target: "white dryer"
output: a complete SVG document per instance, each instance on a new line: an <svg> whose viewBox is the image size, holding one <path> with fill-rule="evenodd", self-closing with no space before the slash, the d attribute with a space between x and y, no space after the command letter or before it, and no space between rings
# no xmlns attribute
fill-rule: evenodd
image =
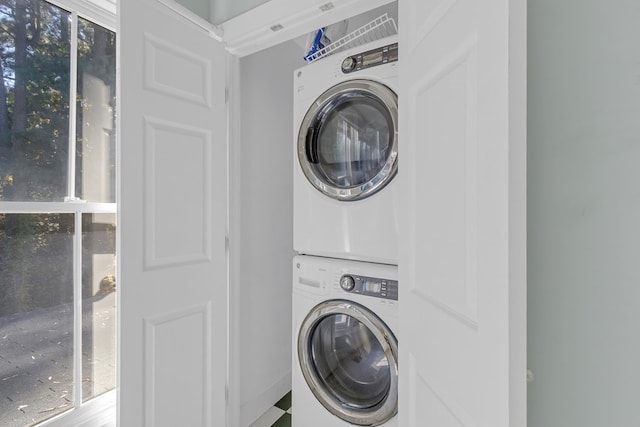
<svg viewBox="0 0 640 427"><path fill-rule="evenodd" d="M323 58L294 72L294 248L298 253L392 264L398 264L398 193L396 176L398 165L398 112L397 85L398 46L394 36Z"/></svg>
<svg viewBox="0 0 640 427"><path fill-rule="evenodd" d="M374 426L397 427L398 387L398 352L395 334L398 322L397 281L397 266L306 256L296 256L293 263L293 355L292 390L292 426L297 427L329 427Z"/></svg>

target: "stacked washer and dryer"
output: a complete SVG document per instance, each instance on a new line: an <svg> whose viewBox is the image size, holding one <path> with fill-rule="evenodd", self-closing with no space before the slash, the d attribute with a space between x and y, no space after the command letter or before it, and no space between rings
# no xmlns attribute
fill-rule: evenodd
<svg viewBox="0 0 640 427"><path fill-rule="evenodd" d="M293 262L293 327L292 420L295 427L397 426L398 384L397 320L398 314L398 234L397 189L398 122L397 83L398 47L396 38L387 38L329 56L294 71L294 250L298 253Z"/></svg>

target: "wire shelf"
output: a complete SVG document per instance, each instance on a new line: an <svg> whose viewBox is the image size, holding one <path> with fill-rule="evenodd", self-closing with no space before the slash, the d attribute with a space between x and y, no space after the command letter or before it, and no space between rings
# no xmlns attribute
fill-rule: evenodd
<svg viewBox="0 0 640 427"><path fill-rule="evenodd" d="M397 34L397 26L394 19L389 17L386 13L373 20L327 46L307 56L306 60L310 63L342 50L354 47Z"/></svg>

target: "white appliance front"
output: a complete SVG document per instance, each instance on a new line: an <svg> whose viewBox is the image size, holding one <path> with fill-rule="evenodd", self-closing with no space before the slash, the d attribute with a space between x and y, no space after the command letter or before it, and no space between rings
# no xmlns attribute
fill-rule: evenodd
<svg viewBox="0 0 640 427"><path fill-rule="evenodd" d="M294 248L298 253L397 265L398 255L398 189L396 184L398 135L397 130L397 44L394 38L387 38L327 57L294 71Z"/></svg>
<svg viewBox="0 0 640 427"><path fill-rule="evenodd" d="M397 283L397 266L309 256L296 256L293 263L293 355L292 390L292 427L327 427L374 426L397 427L398 382L397 341L395 336L398 320Z"/></svg>

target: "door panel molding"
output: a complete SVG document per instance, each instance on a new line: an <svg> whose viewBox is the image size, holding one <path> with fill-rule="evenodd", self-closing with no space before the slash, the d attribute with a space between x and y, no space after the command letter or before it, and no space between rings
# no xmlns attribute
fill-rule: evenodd
<svg viewBox="0 0 640 427"><path fill-rule="evenodd" d="M420 172L410 182L410 192L424 191L429 197L429 204L412 203L409 213L410 227L429 241L437 240L442 243L437 247L437 253L431 253L422 265L440 280L435 281L413 280L409 285L409 291L459 319L474 329L478 329L477 286L478 243L477 228L478 179L477 102L477 36L474 32L461 45L426 72L408 91L410 109L408 113L409 139L422 142L410 148L410 160ZM412 240L410 254L420 253L423 240ZM446 191L440 191L442 182L449 182Z"/></svg>
<svg viewBox="0 0 640 427"><path fill-rule="evenodd" d="M413 2L409 3L410 12L409 15L411 18L407 26L409 34L409 44L407 48L408 53L413 52L417 45L429 35L439 24L446 16L448 12L459 0L442 0L438 1L420 2L420 6L427 7L427 13L420 13L418 5Z"/></svg>
<svg viewBox="0 0 640 427"><path fill-rule="evenodd" d="M181 425L185 420L182 415L186 412L201 414L199 422L185 425L197 425L208 426L213 425L211 406L211 380L209 367L212 363L211 320L211 303L201 305L174 311L144 319L144 352L146 363L144 373L144 426L151 427L159 425L158 420L163 420L164 425ZM180 358L169 357L163 361L163 355L176 354L165 351L168 346L181 346ZM187 328L193 332L189 334L181 334L182 342L175 342L176 335L175 330L183 330ZM173 381L169 384L158 379L166 376L166 370L173 373ZM175 407L168 407L163 402L167 402L167 393L175 403ZM178 417L174 424L166 424L174 417ZM200 373L205 373L205 377L200 377ZM200 382L200 387L195 386Z"/></svg>
<svg viewBox="0 0 640 427"><path fill-rule="evenodd" d="M210 232L211 204L210 196L212 175L210 163L212 139L211 130L194 127L146 116L144 120L145 124L144 187L146 197L144 206L145 228L145 270L148 270L182 264L194 264L212 261L211 251L212 245ZM179 204L182 213L180 218L170 215L164 215L168 207ZM191 228L197 224L198 228Z"/></svg>
<svg viewBox="0 0 640 427"><path fill-rule="evenodd" d="M211 99L212 95L211 86L213 77L211 61L201 56L188 52L176 45L160 39L150 34L144 33L144 80L145 88L158 93L206 107L211 108ZM182 75L160 75L160 73L170 73L179 69Z"/></svg>
<svg viewBox="0 0 640 427"><path fill-rule="evenodd" d="M415 408L419 407L423 407L432 414L437 421L437 426L442 427L475 427L476 425L471 416L447 393L442 391L443 387L435 387L431 382L426 379L420 371L415 357L411 355L409 361L409 388L411 391L410 399L413 399L410 406L413 410L409 416L410 423L410 427L420 427L424 426L424 420L419 417Z"/></svg>

